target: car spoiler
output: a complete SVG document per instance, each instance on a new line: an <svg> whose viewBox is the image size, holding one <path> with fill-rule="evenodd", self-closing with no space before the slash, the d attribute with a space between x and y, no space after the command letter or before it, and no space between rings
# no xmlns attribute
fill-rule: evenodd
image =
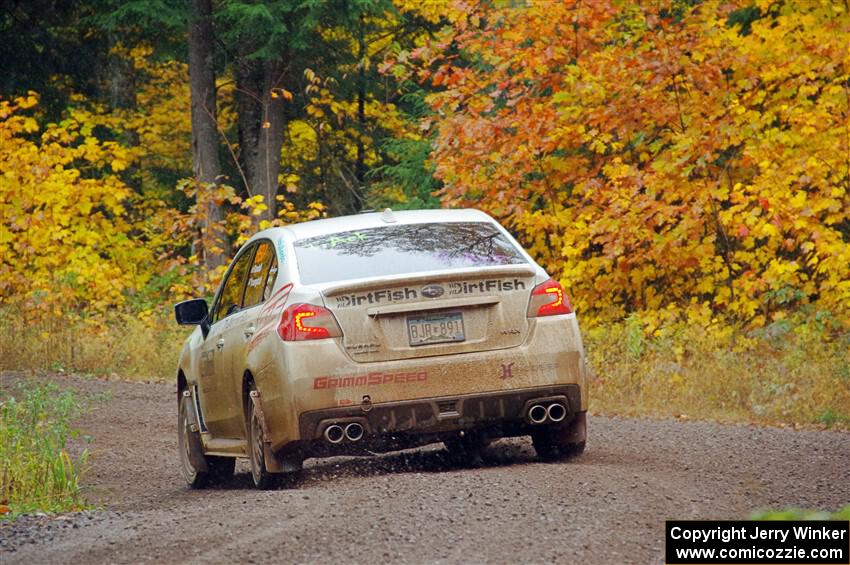
<svg viewBox="0 0 850 565"><path fill-rule="evenodd" d="M417 273L413 275L396 275L375 279L361 280L327 286L320 291L325 296L332 296L390 286L400 283L413 284L424 284L468 278L503 277L511 277L534 276L537 272L534 266L526 264L514 265L479 267L441 271L433 271L425 273Z"/></svg>

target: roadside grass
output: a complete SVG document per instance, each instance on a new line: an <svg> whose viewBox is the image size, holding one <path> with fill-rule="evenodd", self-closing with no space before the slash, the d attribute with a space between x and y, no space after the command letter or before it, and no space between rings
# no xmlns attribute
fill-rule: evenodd
<svg viewBox="0 0 850 565"><path fill-rule="evenodd" d="M797 508L791 508L779 510L769 509L758 510L751 513L747 518L751 520L829 520L850 521L850 505L848 505L834 512L801 509Z"/></svg>
<svg viewBox="0 0 850 565"><path fill-rule="evenodd" d="M175 377L177 360L184 340L191 330L177 325L167 306L150 315L134 315L123 312L85 318L66 316L34 318L8 306L0 311L0 370L46 370L58 372L71 372L102 377L118 376L123 379L146 381L170 381Z"/></svg>
<svg viewBox="0 0 850 565"><path fill-rule="evenodd" d="M712 319L683 320L681 312L670 313L667 320L658 312L613 323L601 323L582 329L590 364L596 375L590 386L590 410L609 415L688 418L784 425L802 424L829 428L850 429L850 332L827 317L814 315L783 318L762 329L754 330ZM105 317L71 320L60 317L38 322L10 308L0 309L0 369L61 371L142 381L169 381L174 378L180 347L191 329L175 325L169 307L163 306L150 315L113 313Z"/></svg>
<svg viewBox="0 0 850 565"><path fill-rule="evenodd" d="M66 448L68 441L77 437L78 432L71 427L71 421L81 412L81 405L73 392L61 389L52 383L45 384L23 381L10 388L0 388L0 520L31 512L63 512L84 509L86 505L81 493L79 481L88 464L88 450L84 449L78 456L72 456Z"/></svg>
<svg viewBox="0 0 850 565"><path fill-rule="evenodd" d="M656 324L634 316L620 323L600 325L584 332L589 361L596 375L590 390L590 407L592 411L613 415L665 417L787 425L800 424L850 429L850 332L808 318L788 319L759 330L749 331L737 326L676 322Z"/></svg>

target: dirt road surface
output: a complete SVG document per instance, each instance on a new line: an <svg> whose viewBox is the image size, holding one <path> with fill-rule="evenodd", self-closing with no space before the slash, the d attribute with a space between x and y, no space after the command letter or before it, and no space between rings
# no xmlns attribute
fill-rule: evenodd
<svg viewBox="0 0 850 565"><path fill-rule="evenodd" d="M588 449L580 459L565 463L540 463L527 439L501 440L490 447L482 464L472 468L451 463L440 445L370 458L341 458L307 461L303 480L295 490L254 491L246 465L240 464L233 484L213 490L191 491L179 474L175 432L176 410L175 387L55 376L55 381L89 395L107 395L80 422L81 429L95 437L93 466L85 478L86 493L96 510L59 517L35 516L0 526L0 563L12 563L263 562L294 563L435 563L488 562L662 563L664 519L737 519L758 508L794 506L834 510L850 502L850 433L597 417L590 418Z"/></svg>

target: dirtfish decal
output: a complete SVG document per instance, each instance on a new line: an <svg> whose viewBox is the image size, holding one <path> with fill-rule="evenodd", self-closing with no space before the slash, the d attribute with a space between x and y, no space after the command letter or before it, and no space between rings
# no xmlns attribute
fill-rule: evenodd
<svg viewBox="0 0 850 565"><path fill-rule="evenodd" d="M353 294L351 295L340 296L336 298L338 308L343 308L365 304L378 304L386 302L402 301L414 299L418 297L418 292L414 289L408 287L403 289L383 290L374 291L358 295Z"/></svg>
<svg viewBox="0 0 850 565"><path fill-rule="evenodd" d="M525 290L526 286L524 282L520 279L508 280L509 281L494 279L471 282L454 282L448 283L449 291L449 295L470 294L481 293L494 291L498 292L520 290Z"/></svg>
<svg viewBox="0 0 850 565"><path fill-rule="evenodd" d="M346 295L336 297L337 303L337 308L345 308L367 304L378 304L392 302L408 301L417 299L421 296L428 297L428 293L424 291L438 285L426 285L421 291L414 288L407 287L400 289L390 289L371 291L367 293ZM455 296L459 295L526 290L526 283L519 279L507 280L495 279L477 281L451 282L447 283L449 295Z"/></svg>

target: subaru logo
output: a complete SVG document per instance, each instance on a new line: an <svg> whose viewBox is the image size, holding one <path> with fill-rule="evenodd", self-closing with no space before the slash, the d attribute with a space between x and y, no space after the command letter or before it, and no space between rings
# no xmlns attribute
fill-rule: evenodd
<svg viewBox="0 0 850 565"><path fill-rule="evenodd" d="M444 290L442 286L438 285L428 285L422 288L421 293L424 297L431 298L438 298L444 294Z"/></svg>

